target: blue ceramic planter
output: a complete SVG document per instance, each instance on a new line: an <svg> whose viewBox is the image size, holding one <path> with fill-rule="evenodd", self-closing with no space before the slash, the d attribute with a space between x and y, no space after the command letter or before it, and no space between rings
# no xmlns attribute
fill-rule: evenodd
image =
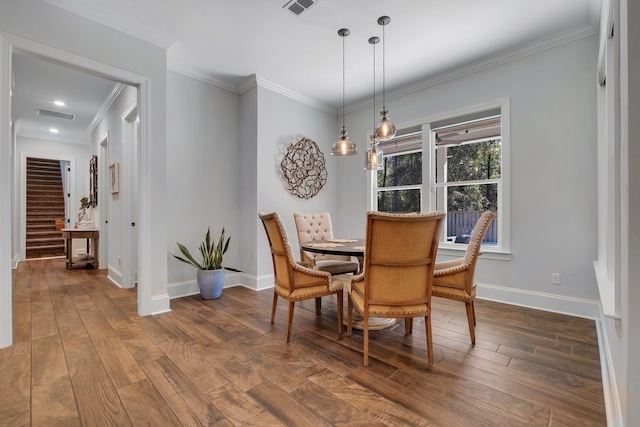
<svg viewBox="0 0 640 427"><path fill-rule="evenodd" d="M220 297L223 289L225 273L223 268L216 270L197 270L197 282L201 295L203 299L216 299Z"/></svg>

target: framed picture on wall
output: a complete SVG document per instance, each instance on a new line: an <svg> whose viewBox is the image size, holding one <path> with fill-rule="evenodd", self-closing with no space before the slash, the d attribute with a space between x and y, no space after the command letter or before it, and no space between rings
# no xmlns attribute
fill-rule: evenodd
<svg viewBox="0 0 640 427"><path fill-rule="evenodd" d="M97 207L98 187L98 171L97 156L93 155L90 161L89 175L90 181L90 191L89 202L91 207Z"/></svg>
<svg viewBox="0 0 640 427"><path fill-rule="evenodd" d="M110 193L114 194L119 192L119 162L113 162L109 167L109 178L110 182L109 183Z"/></svg>

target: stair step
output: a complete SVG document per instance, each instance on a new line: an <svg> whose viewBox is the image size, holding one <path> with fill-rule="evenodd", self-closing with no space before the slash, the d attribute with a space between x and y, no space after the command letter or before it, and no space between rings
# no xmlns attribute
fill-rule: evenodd
<svg viewBox="0 0 640 427"><path fill-rule="evenodd" d="M45 232L43 231L51 232L51 230L55 230L55 223L48 223L46 224L27 224L27 231L26 229L27 234L31 233L32 232Z"/></svg>
<svg viewBox="0 0 640 427"><path fill-rule="evenodd" d="M56 215L55 213L49 212L39 212L29 212L26 217L28 223L31 219L31 222L39 222L48 221L55 222L55 218L60 218L64 216L64 212L60 212Z"/></svg>
<svg viewBox="0 0 640 427"><path fill-rule="evenodd" d="M34 207L33 211L38 213L43 212L47 212L53 213L50 215L53 216L59 216L59 211L62 211L64 214L64 204L56 203L52 203L48 204L49 208L47 211L42 208L47 206L28 204L27 207L27 217L32 209L32 207ZM56 213L54 215L53 212L54 212Z"/></svg>
<svg viewBox="0 0 640 427"><path fill-rule="evenodd" d="M60 167L59 163L53 164L36 163L32 162L28 162L27 164L31 169L40 170L56 170L60 171Z"/></svg>
<svg viewBox="0 0 640 427"><path fill-rule="evenodd" d="M49 190L53 189L57 191L59 190L62 191L62 182L57 182L49 180L44 179L40 179L36 180L32 180L29 183L27 179L27 194L29 190Z"/></svg>
<svg viewBox="0 0 640 427"><path fill-rule="evenodd" d="M62 186L63 185L59 184L54 187L55 186L50 186L38 184L29 184L28 182L27 189L27 194L34 191L39 192L53 192L53 191L62 193Z"/></svg>
<svg viewBox="0 0 640 427"><path fill-rule="evenodd" d="M62 192L62 191L57 192L57 194L55 194L49 191L43 191L41 192L32 190L27 193L27 200L32 200L35 198L43 198L48 200L53 199L58 199L58 198L64 201L64 196Z"/></svg>
<svg viewBox="0 0 640 427"><path fill-rule="evenodd" d="M35 238L31 239L27 238L25 241L27 247L38 247L50 245L52 244L61 245L63 244L64 240L61 236L55 237L49 237Z"/></svg>
<svg viewBox="0 0 640 427"><path fill-rule="evenodd" d="M27 209L29 210L49 212L60 210L64 211L64 204L56 203L52 203L40 202L38 203L34 202L27 204Z"/></svg>
<svg viewBox="0 0 640 427"><path fill-rule="evenodd" d="M29 202L31 203L27 203L27 208L28 210L35 209L46 209L49 211L64 211L64 203L57 202L53 203L41 202Z"/></svg>
<svg viewBox="0 0 640 427"><path fill-rule="evenodd" d="M54 223L55 223L55 219L56 217L52 215L48 216L39 216L29 217L29 215L27 215L27 224L41 224L49 222ZM64 216L57 216L58 218L62 218Z"/></svg>
<svg viewBox="0 0 640 427"><path fill-rule="evenodd" d="M28 200L27 205L27 209L31 206L42 206L49 205L47 206L57 207L62 206L64 209L64 200L62 200L62 201L51 198L45 199L33 198Z"/></svg>
<svg viewBox="0 0 640 427"><path fill-rule="evenodd" d="M64 251L64 247L60 248L61 247L52 247L48 248L44 248L26 249L26 259L40 258L61 256L65 255Z"/></svg>
<svg viewBox="0 0 640 427"><path fill-rule="evenodd" d="M34 169L33 167L29 167L27 174L27 176L33 177L42 176L51 176L60 178L62 173L60 169L52 169L54 168L48 169L40 168Z"/></svg>
<svg viewBox="0 0 640 427"><path fill-rule="evenodd" d="M31 239L36 238L61 238L61 232L59 231L52 230L48 229L50 230L27 230L26 235L27 240L31 238Z"/></svg>
<svg viewBox="0 0 640 427"><path fill-rule="evenodd" d="M34 173L41 174L55 174L59 176L61 176L61 172L63 172L57 167L40 167L28 166L28 173L30 174Z"/></svg>

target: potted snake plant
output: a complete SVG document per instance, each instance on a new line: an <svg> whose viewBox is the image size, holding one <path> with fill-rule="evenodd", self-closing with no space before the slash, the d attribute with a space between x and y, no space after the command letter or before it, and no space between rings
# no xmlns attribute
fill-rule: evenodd
<svg viewBox="0 0 640 427"><path fill-rule="evenodd" d="M177 242L178 247L183 256L173 255L178 260L191 265L197 269L197 282L201 295L203 299L216 299L220 297L224 283L224 268L222 267L223 255L227 252L230 241L230 237L225 238L225 231L223 226L220 237L217 243L211 236L209 227L206 234L205 239L199 246L199 251L202 257L202 262L197 262L185 246Z"/></svg>

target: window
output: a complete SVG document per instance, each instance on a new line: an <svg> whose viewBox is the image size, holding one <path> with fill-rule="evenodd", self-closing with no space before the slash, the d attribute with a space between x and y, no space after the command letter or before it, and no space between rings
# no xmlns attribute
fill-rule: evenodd
<svg viewBox="0 0 640 427"><path fill-rule="evenodd" d="M484 211L489 210L496 214L496 219L492 222L483 242L487 252L509 253L509 207L508 203L509 187L509 100L500 102L435 120L426 120L424 124L414 128L400 130L395 138L380 144L384 154L384 168L378 171L372 183L374 191L374 209L385 212L416 212L438 210L448 213L443 227L441 248L464 249L477 220Z"/></svg>
<svg viewBox="0 0 640 427"><path fill-rule="evenodd" d="M403 213L421 211L422 189L422 166L421 131L417 131L398 136L389 141L380 144L384 154L383 161L383 169L377 172L377 211Z"/></svg>
<svg viewBox="0 0 640 427"><path fill-rule="evenodd" d="M444 227L443 238L452 243L468 243L472 229L482 212L488 210L498 214L498 205L501 182L502 157L501 116L499 114L432 128L431 132L432 148L434 154L435 166L432 180L435 209L448 213ZM498 245L497 221L493 220L483 242L483 244Z"/></svg>

